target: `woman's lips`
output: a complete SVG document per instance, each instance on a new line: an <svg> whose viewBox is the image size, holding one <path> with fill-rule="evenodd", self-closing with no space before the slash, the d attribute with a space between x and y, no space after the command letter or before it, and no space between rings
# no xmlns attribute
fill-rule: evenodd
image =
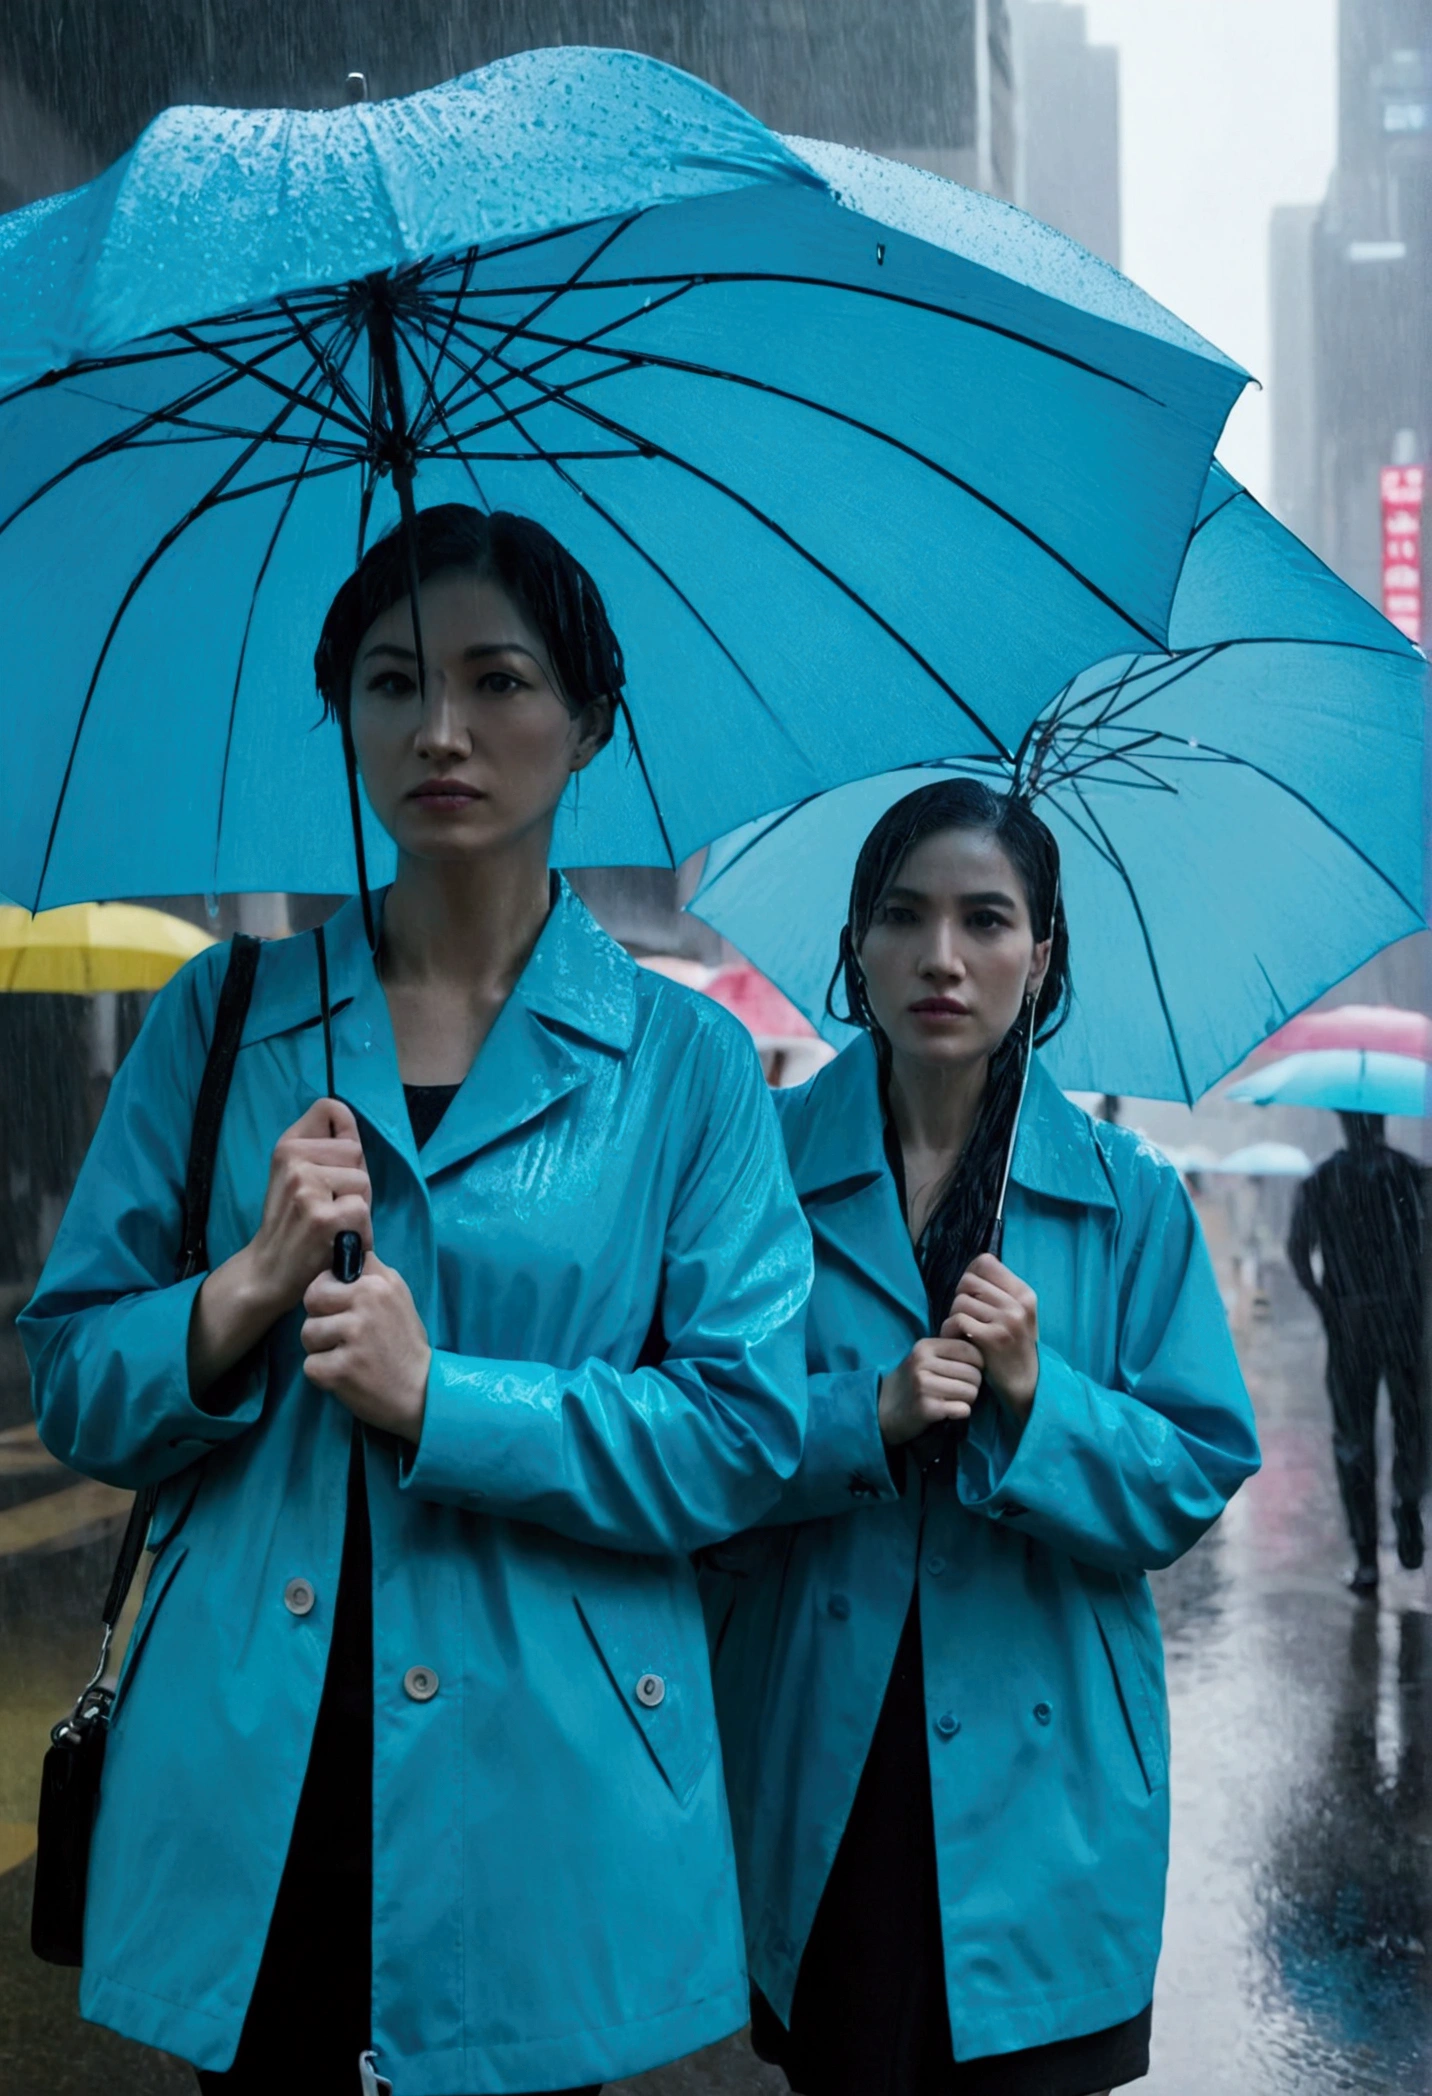
<svg viewBox="0 0 1432 2096"><path fill-rule="evenodd" d="M424 805L442 808L450 808L467 805L483 797L478 789L459 780L433 780L416 787L407 797Z"/></svg>
<svg viewBox="0 0 1432 2096"><path fill-rule="evenodd" d="M959 1000L951 998L933 997L914 1002L908 1009L914 1014L944 1017L960 1017L969 1015L969 1008Z"/></svg>

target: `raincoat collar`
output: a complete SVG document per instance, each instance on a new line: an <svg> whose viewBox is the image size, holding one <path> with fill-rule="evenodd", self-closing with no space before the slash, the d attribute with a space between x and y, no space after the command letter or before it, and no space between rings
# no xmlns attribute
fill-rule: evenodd
<svg viewBox="0 0 1432 2096"><path fill-rule="evenodd" d="M558 875L553 906L525 968L434 1135L419 1155L414 1146L386 1001L364 934L361 907L354 897L326 925L336 1091L427 1178L541 1114L556 1098L587 1080L589 1051L623 1054L635 1037L637 965L596 923L564 878ZM299 1034L300 1066L316 1097L326 1088L315 940L306 933L266 947L244 1040L246 1045L291 1032Z"/></svg>
<svg viewBox="0 0 1432 2096"><path fill-rule="evenodd" d="M887 1172L883 1118L874 1045L863 1033L809 1082L790 1144L793 1178L802 1198L864 1183ZM1011 1179L1024 1190L1080 1206L1114 1208L1116 1203L1090 1118L1065 1098L1037 1055L1030 1073L1016 1140Z"/></svg>

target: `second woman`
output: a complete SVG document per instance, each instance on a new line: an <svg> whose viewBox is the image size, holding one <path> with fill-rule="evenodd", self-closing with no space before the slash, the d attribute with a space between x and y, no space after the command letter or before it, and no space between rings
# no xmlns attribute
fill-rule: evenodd
<svg viewBox="0 0 1432 2096"><path fill-rule="evenodd" d="M1145 1573L1190 1548L1259 1460L1250 1411L1198 1225L1175 1171L1131 1133L1096 1125L1068 1103L1031 1053L1067 1003L1067 945L1054 837L1024 803L963 779L926 788L891 808L863 845L855 875L839 973L860 1038L807 1086L779 1097L793 1175L815 1238L817 1270L808 1323L810 1418L805 1454L765 1533L719 1552L706 1591L752 1966L755 2040L803 2096L1087 2096L1145 2073L1168 1844L1167 1745L1160 1637ZM1006 1233L996 1234L1012 1144Z"/></svg>

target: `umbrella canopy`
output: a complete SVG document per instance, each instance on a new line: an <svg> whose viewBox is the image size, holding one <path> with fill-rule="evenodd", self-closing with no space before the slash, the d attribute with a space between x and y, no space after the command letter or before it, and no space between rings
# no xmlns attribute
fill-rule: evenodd
<svg viewBox="0 0 1432 2096"><path fill-rule="evenodd" d="M326 112L171 109L96 183L0 219L0 610L11 661L0 806L0 890L35 904L105 894L351 886L353 861L338 735L315 727L311 652L327 603L364 543L414 505L456 500L535 515L591 568L628 657L627 712L558 823L558 862L671 864L735 822L876 767L956 752L1012 752L1038 707L1088 661L1165 642L1168 610L1213 444L1245 375L1113 271L1006 204L848 149L777 137L703 83L630 53L561 49L516 57L409 100ZM374 877L390 870L386 840L373 838Z"/></svg>
<svg viewBox="0 0 1432 2096"><path fill-rule="evenodd" d="M1283 1104L1379 1115L1426 1116L1429 1066L1420 1059L1385 1052L1344 1049L1318 1049L1296 1053L1261 1068L1228 1088L1227 1098L1264 1105Z"/></svg>
<svg viewBox="0 0 1432 2096"><path fill-rule="evenodd" d="M1265 1141L1244 1146L1202 1169L1214 1173L1253 1177L1276 1177L1307 1178L1313 1169L1311 1161L1305 1152L1296 1146L1272 1141Z"/></svg>
<svg viewBox="0 0 1432 2096"><path fill-rule="evenodd" d="M17 907L0 905L0 991L82 994L162 988L185 962L213 942L207 933L167 913L135 905L113 903L69 905L33 915Z"/></svg>
<svg viewBox="0 0 1432 2096"><path fill-rule="evenodd" d="M1422 1013L1389 1006L1348 1005L1319 1011L1302 1013L1277 1030L1258 1050L1258 1055L1273 1058L1305 1050L1328 1049L1370 1050L1432 1062L1432 1019Z"/></svg>
<svg viewBox="0 0 1432 2096"><path fill-rule="evenodd" d="M876 819L900 797L951 772L1026 791L1060 843L1075 995L1070 1020L1045 1051L1051 1073L1065 1089L1192 1101L1244 1059L1257 1041L1387 943L1424 925L1422 766L1425 662L1418 651L1215 466L1174 607L1169 654L1118 661L1077 679L1035 725L1011 766L954 759L852 783L739 830L712 847L692 908L766 972L837 1046L851 1033L824 1010L857 851Z"/></svg>

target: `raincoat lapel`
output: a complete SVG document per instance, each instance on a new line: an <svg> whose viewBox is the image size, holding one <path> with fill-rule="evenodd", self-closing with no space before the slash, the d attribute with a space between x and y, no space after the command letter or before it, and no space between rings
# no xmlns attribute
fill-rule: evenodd
<svg viewBox="0 0 1432 2096"><path fill-rule="evenodd" d="M431 1140L419 1155L413 1141L387 1003L369 952L356 899L344 905L326 925L335 1081L337 1094L425 1180L458 1164L545 1113L555 1101L589 1080L596 1054L622 1053L631 1045L635 1024L635 962L601 930L564 880L559 879L553 908L518 982ZM312 1098L323 1096L327 1087L314 939L303 934L265 948L259 988L244 1035L246 1044L292 1032L301 1078Z"/></svg>
<svg viewBox="0 0 1432 2096"><path fill-rule="evenodd" d="M328 959L335 1091L357 1116L417 1168L386 1000L376 974L363 927L360 905L356 898L343 905L324 928ZM321 1017L315 936L310 933L266 944L244 1038L245 1045L290 1033L301 1082L310 1100L324 1096L328 1088Z"/></svg>
<svg viewBox="0 0 1432 2096"><path fill-rule="evenodd" d="M906 1314L918 1335L929 1326L926 1295L886 1157L875 1053L869 1037L862 1035L810 1082L797 1112L785 1120L794 1183L819 1250L836 1254L892 1299Z"/></svg>
<svg viewBox="0 0 1432 2096"><path fill-rule="evenodd" d="M553 908L523 972L432 1138L420 1154L420 1170L429 1180L542 1116L556 1101L590 1080L596 1056L624 1052L631 1044L635 1022L635 963L597 924L564 880L560 880Z"/></svg>
<svg viewBox="0 0 1432 2096"><path fill-rule="evenodd" d="M1117 1205L1091 1117L1067 1100L1036 1054L1030 1073L1017 1134L1010 1177L1013 1184L1029 1192L1081 1206L1115 1209Z"/></svg>

